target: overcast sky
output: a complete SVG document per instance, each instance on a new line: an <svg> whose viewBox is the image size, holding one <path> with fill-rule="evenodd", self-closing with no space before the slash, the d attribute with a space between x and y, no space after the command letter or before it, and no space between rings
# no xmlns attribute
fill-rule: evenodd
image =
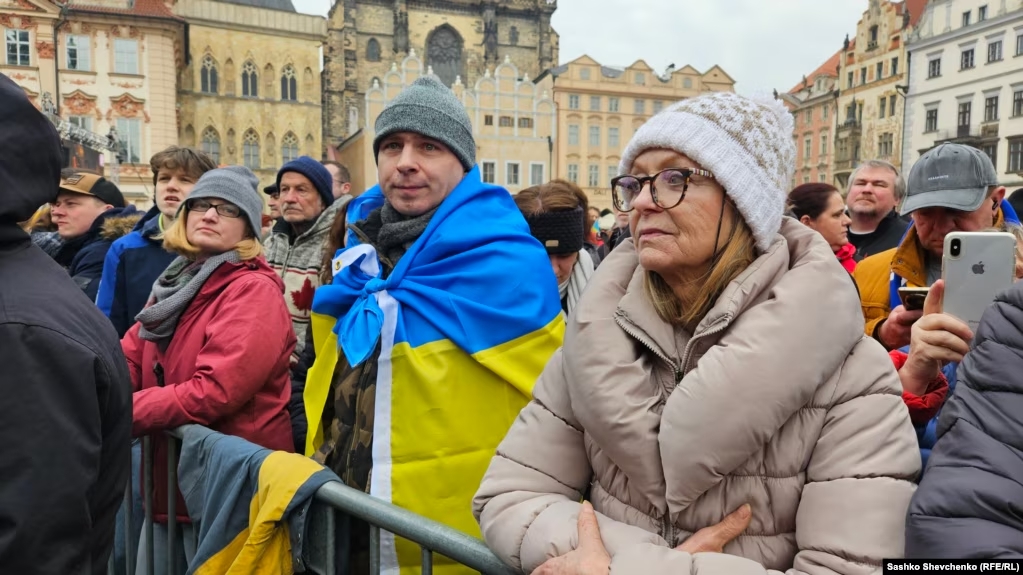
<svg viewBox="0 0 1023 575"><path fill-rule="evenodd" d="M560 59L563 64L586 53L604 65L626 66L641 58L660 73L672 62L680 68L688 63L702 72L717 64L736 80L738 92L788 90L839 49L846 34L854 35L856 24L868 4L868 0L560 0L552 25L560 35ZM298 12L326 15L330 0L293 0Z"/></svg>

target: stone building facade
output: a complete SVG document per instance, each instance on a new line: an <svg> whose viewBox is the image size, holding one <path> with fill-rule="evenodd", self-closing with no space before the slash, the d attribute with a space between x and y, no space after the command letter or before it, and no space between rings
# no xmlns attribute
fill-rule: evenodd
<svg viewBox="0 0 1023 575"><path fill-rule="evenodd" d="M120 139L125 161L117 164L111 151L104 154L102 166L93 167L118 184L129 201L143 207L152 202L152 176L147 162L152 153L177 142L175 110L178 71L185 61L184 23L159 0L91 0L87 3L70 2L64 15L56 3L49 0L0 0L0 26L5 39L0 71L17 82L37 105L42 105L44 96L53 103L60 118L79 128L104 137L114 126Z"/></svg>
<svg viewBox="0 0 1023 575"><path fill-rule="evenodd" d="M838 65L842 53L838 52L781 97L793 114L796 151L796 170L793 176L792 187L811 182L833 183L833 138L836 121L836 104L838 93Z"/></svg>
<svg viewBox="0 0 1023 575"><path fill-rule="evenodd" d="M1023 0L931 0L907 47L911 64L906 109L906 129L902 160L904 168L909 169L924 152L943 142L955 142L973 146L984 151L993 161L1000 183L1012 189L1023 187Z"/></svg>
<svg viewBox="0 0 1023 575"><path fill-rule="evenodd" d="M470 90L457 79L451 89L465 107L470 119L476 144L476 157L483 181L500 185L514 193L529 186L543 183L550 179L553 147L557 134L557 115L554 101L544 86L535 84L526 77L511 60L510 55L492 71L486 69ZM368 111L362 118L357 131L337 148L337 158L351 170L353 189L360 192L376 184L376 164L372 148L375 120L386 105L415 80L429 72L429 68L414 48L410 48L410 54L397 63L367 90L364 100L364 109Z"/></svg>
<svg viewBox="0 0 1023 575"><path fill-rule="evenodd" d="M687 65L659 75L641 59L627 68L614 68L602 65L588 56L583 56L551 70L538 79L539 84L551 83L558 111L558 122L553 159L555 176L578 184L587 194L591 204L602 209L611 207L610 181L617 173L621 152L637 129L652 115L673 102L709 91L734 91L734 80L717 65L703 73Z"/></svg>
<svg viewBox="0 0 1023 575"><path fill-rule="evenodd" d="M462 85L472 87L490 71L507 60L523 75L532 78L558 63L558 37L549 23L557 5L556 0L446 0L436 1L408 0L337 0L330 10L323 56L323 138L325 146L337 146L365 125L367 94L376 81L382 85L392 62L401 62L414 51L426 70L436 74L446 85L453 86L459 79Z"/></svg>
<svg viewBox="0 0 1023 575"><path fill-rule="evenodd" d="M904 100L897 88L904 84L907 65L905 45L922 14L928 0L904 0L900 2L885 0L870 0L869 5L858 24L855 38L846 41L841 53L839 74L840 92L835 139L834 181L838 187L845 188L852 172L861 161L881 158L898 166L901 162Z"/></svg>
<svg viewBox="0 0 1023 575"><path fill-rule="evenodd" d="M188 22L190 61L180 74L178 130L181 144L200 148L211 154L219 164L243 164L255 172L264 186L273 183L278 168L292 158L303 155L321 158L321 90L319 68L320 49L326 37L326 19L297 13L290 0L239 0L232 2L213 0L178 0L174 11Z"/></svg>

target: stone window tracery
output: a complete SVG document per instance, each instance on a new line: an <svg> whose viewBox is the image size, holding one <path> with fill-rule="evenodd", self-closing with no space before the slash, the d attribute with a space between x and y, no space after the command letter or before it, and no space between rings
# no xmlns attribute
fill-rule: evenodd
<svg viewBox="0 0 1023 575"><path fill-rule="evenodd" d="M217 66L213 58L210 54L206 54L203 58L201 66L201 92L209 94L218 94L218 73Z"/></svg>
<svg viewBox="0 0 1023 575"><path fill-rule="evenodd" d="M282 72L281 79L281 100L288 101L297 101L297 80L294 69L291 65L286 65Z"/></svg>
<svg viewBox="0 0 1023 575"><path fill-rule="evenodd" d="M253 62L250 60L244 63L241 77L242 81L242 97L258 97L258 70Z"/></svg>

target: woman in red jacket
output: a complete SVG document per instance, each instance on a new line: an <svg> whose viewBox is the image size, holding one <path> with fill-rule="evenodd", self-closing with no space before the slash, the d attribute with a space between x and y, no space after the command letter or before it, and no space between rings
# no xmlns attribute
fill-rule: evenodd
<svg viewBox="0 0 1023 575"><path fill-rule="evenodd" d="M258 238L262 206L255 174L243 167L234 166L208 171L198 181L187 201L182 204L174 225L165 232L164 248L179 254L155 283L149 303L122 341L133 383L133 436L151 435L154 448L154 537L156 565L165 565L167 508L165 431L187 423L199 423L226 434L238 436L272 450L294 451L288 406L290 396L289 359L296 342L283 295L283 283L266 264ZM182 496L177 495L177 520L186 525L189 521ZM140 543L139 565L145 565L145 535ZM195 550L185 549L186 557Z"/></svg>
<svg viewBox="0 0 1023 575"><path fill-rule="evenodd" d="M828 242L839 261L849 273L853 272L856 264L854 260L855 248L848 240L848 227L851 221L846 212L846 207L842 196L835 187L825 183L811 183L798 186L788 194L788 209L800 222L821 234L824 239Z"/></svg>

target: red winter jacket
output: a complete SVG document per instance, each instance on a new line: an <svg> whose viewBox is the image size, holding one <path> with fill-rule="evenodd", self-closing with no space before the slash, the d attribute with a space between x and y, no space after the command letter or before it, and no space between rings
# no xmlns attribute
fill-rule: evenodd
<svg viewBox="0 0 1023 575"><path fill-rule="evenodd" d="M937 415L945 400L948 392L948 383L944 375L939 373L937 378L930 383L924 395L920 396L903 391L903 400L909 411L912 423L916 426L925 425ZM889 353L896 370L902 369L907 360L908 356L905 352L894 350Z"/></svg>
<svg viewBox="0 0 1023 575"><path fill-rule="evenodd" d="M187 423L198 423L225 434L234 435L273 450L294 451L288 404L290 397L289 363L296 341L283 294L283 283L261 257L237 264L225 263L213 273L181 316L174 335L166 350L161 352L156 344L139 338L140 324L136 323L122 339L122 349L127 359L133 386L133 437L151 435L154 447L154 515L159 522L167 522L167 470L166 437L162 432ZM178 521L189 522L183 499L179 492L177 506ZM158 382L156 365L163 369L163 382Z"/></svg>

